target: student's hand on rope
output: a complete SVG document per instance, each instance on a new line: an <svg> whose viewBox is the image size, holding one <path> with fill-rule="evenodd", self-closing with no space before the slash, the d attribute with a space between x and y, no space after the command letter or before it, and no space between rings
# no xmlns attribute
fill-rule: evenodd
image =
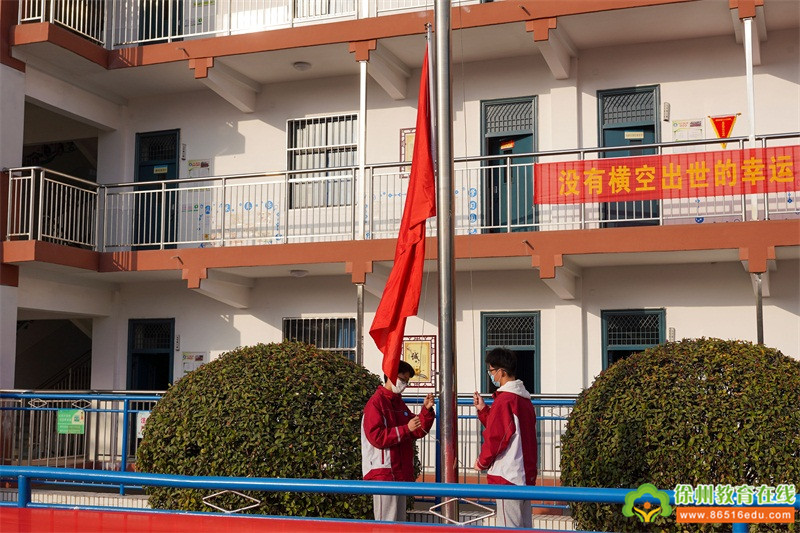
<svg viewBox="0 0 800 533"><path fill-rule="evenodd" d="M420 428L421 428L422 424L418 416L414 416L408 423L408 426L409 430L413 432Z"/></svg>
<svg viewBox="0 0 800 533"><path fill-rule="evenodd" d="M423 407L426 409L430 409L433 408L434 404L434 398L432 393L428 393L423 403Z"/></svg>
<svg viewBox="0 0 800 533"><path fill-rule="evenodd" d="M475 390L473 397L473 401L474 405L477 409L479 411L483 410L485 406L485 403L483 399L480 394L476 391Z"/></svg>

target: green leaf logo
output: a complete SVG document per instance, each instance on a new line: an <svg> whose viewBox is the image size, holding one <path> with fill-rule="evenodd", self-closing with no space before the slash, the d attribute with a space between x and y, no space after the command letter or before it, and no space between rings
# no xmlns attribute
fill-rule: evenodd
<svg viewBox="0 0 800 533"><path fill-rule="evenodd" d="M663 516L669 516L672 512L672 508L669 502L669 496L664 492L659 490L653 485L649 483L644 483L635 490L626 494L625 501L622 512L624 516L629 517L636 516L642 523L650 523L655 515L660 514ZM660 505L655 507L648 501L644 502L640 508L635 506L635 501L645 495L649 495L659 500Z"/></svg>

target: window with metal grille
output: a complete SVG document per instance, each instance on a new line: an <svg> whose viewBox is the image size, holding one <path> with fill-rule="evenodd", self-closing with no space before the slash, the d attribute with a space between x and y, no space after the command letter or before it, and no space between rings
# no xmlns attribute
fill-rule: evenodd
<svg viewBox="0 0 800 533"><path fill-rule="evenodd" d="M600 94L602 114L602 122L603 126L633 123L652 123L656 121L655 114L655 92L651 90L643 91L616 93L609 91Z"/></svg>
<svg viewBox="0 0 800 533"><path fill-rule="evenodd" d="M289 120L287 127L288 135L287 150L289 175L289 204L291 208L327 207L351 205L353 190L353 169L357 163L357 142L358 132L357 115L343 115Z"/></svg>
<svg viewBox="0 0 800 533"><path fill-rule="evenodd" d="M487 316L485 320L486 334L486 342L487 346L527 346L536 344L535 315L507 315L505 316Z"/></svg>
<svg viewBox="0 0 800 533"><path fill-rule="evenodd" d="M536 393L540 391L539 322L539 311L529 311L527 312L497 312L481 313L482 321L482 347L481 368L485 368L483 364L485 354L495 348L502 347L511 350L516 356L516 368L515 377L523 381L527 390L532 393ZM494 392L496 389L489 380L486 372L480 372L481 390L485 392Z"/></svg>
<svg viewBox="0 0 800 533"><path fill-rule="evenodd" d="M623 358L665 341L665 309L641 310L603 311L601 314L603 326L603 336L604 368Z"/></svg>
<svg viewBox="0 0 800 533"><path fill-rule="evenodd" d="M491 103L485 103L485 126L486 134L499 133L509 134L509 132L522 131L533 131L533 99L531 100Z"/></svg>
<svg viewBox="0 0 800 533"><path fill-rule="evenodd" d="M355 360L356 336L356 318L283 318L283 339L288 340L295 340L314 345L318 348L339 353L351 360Z"/></svg>
<svg viewBox="0 0 800 533"><path fill-rule="evenodd" d="M138 138L139 162L141 163L154 161L177 160L177 132L166 132L155 134L140 134Z"/></svg>
<svg viewBox="0 0 800 533"><path fill-rule="evenodd" d="M172 345L172 323L168 320L150 321L152 320L131 320L131 348L137 350L148 350L152 349L157 350L161 349L170 350Z"/></svg>

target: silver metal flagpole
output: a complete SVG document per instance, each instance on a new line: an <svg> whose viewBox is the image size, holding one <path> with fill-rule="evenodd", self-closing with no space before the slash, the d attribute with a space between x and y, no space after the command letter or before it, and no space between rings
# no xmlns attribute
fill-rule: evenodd
<svg viewBox="0 0 800 533"><path fill-rule="evenodd" d="M455 306L454 273L455 269L453 211L453 172L451 94L450 62L451 58L451 6L449 0L435 0L435 41L436 123L438 127L436 160L438 169L437 206L438 261L439 283L439 343L441 356L440 373L440 419L441 464L443 471L442 481L448 483L458 483L457 458L457 392L455 331L454 314ZM444 507L444 514L449 520L458 521L457 501L453 502Z"/></svg>

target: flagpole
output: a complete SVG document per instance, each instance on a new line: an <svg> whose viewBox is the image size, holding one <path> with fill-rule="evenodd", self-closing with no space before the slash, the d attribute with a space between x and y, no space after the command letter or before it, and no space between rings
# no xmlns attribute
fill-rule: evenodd
<svg viewBox="0 0 800 533"><path fill-rule="evenodd" d="M440 418L441 464L443 468L443 482L458 483L457 458L457 402L456 357L454 311L455 307L454 276L455 267L453 213L453 169L450 65L451 57L451 25L450 21L451 7L450 0L435 0L435 75L436 94L435 107L436 123L439 127L437 135L436 167L438 171L437 204L438 263L439 283L439 342L441 358L439 379L440 385ZM454 501L444 507L444 514L449 520L458 521L458 504Z"/></svg>
<svg viewBox="0 0 800 533"><path fill-rule="evenodd" d="M431 154L434 164L434 172L436 175L437 157L437 134L436 113L437 103L436 96L435 61L435 47L433 39L432 24L426 22L426 41L428 64L429 96L430 124L430 142Z"/></svg>

